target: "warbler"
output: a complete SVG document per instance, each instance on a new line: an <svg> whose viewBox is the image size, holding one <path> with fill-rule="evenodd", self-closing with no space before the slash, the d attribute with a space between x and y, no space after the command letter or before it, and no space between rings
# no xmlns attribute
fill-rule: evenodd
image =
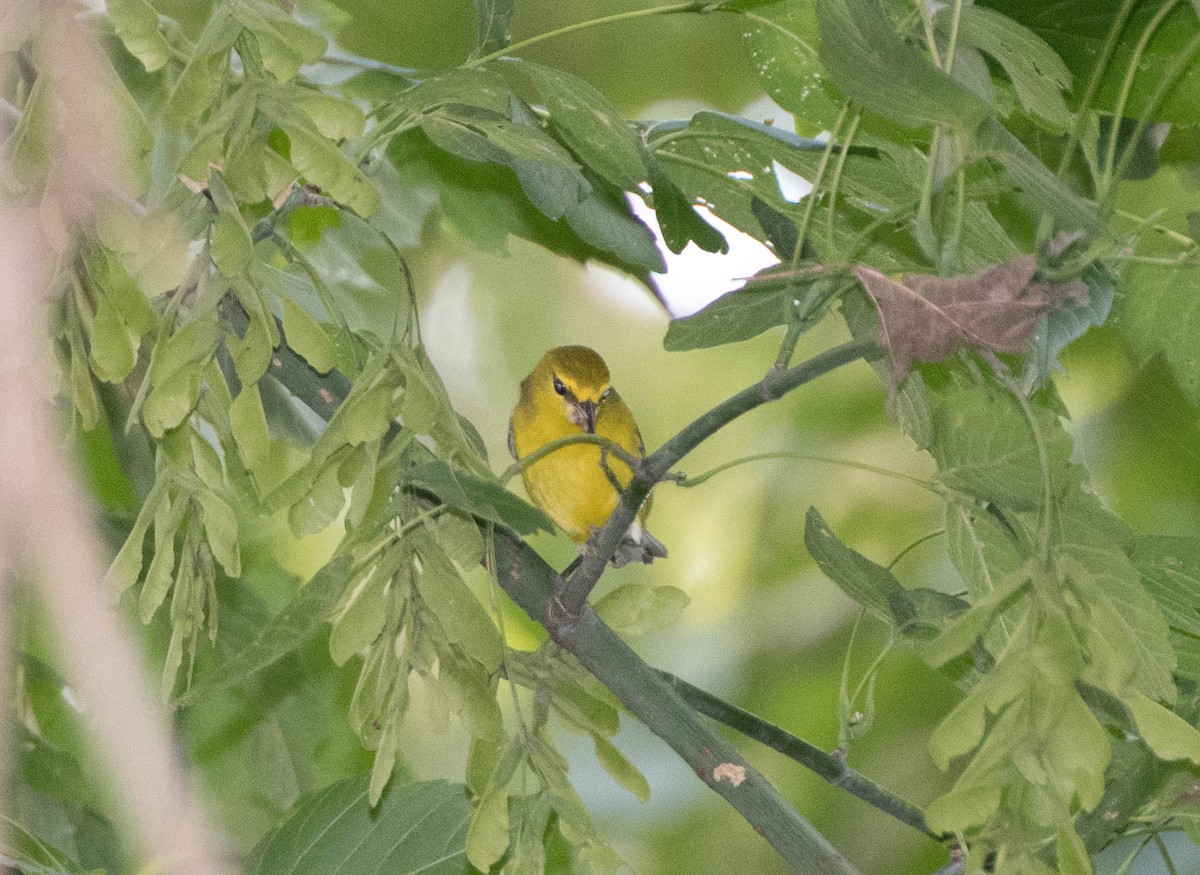
<svg viewBox="0 0 1200 875"><path fill-rule="evenodd" d="M599 354L585 346L564 346L549 350L521 384L520 398L511 416L508 440L510 452L518 461L554 440L588 432L608 439L632 456L645 457L644 446L633 413L612 386L608 368ZM624 490L633 476L628 463L592 443L566 444L524 468L522 477L531 499L580 546L581 555L590 537L605 524L620 500L617 485ZM645 521L652 503L647 499L611 561L616 567L631 561L647 562L668 556L665 546L645 530Z"/></svg>

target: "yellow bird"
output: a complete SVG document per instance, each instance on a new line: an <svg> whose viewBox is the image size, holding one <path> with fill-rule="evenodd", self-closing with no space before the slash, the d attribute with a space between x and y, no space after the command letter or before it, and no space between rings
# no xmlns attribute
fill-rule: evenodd
<svg viewBox="0 0 1200 875"><path fill-rule="evenodd" d="M632 412L612 386L607 365L596 352L584 346L564 346L550 350L522 382L520 397L511 417L508 441L511 453L518 461L550 442L571 435L590 433L609 439L633 456L645 457L644 446ZM524 484L532 500L580 546L581 554L590 536L604 525L618 503L619 494L612 479L625 489L633 475L628 464L593 443L566 444L523 469ZM652 503L648 498L612 560L617 567L631 561L651 562L655 557L667 557L666 547L646 531L644 524Z"/></svg>

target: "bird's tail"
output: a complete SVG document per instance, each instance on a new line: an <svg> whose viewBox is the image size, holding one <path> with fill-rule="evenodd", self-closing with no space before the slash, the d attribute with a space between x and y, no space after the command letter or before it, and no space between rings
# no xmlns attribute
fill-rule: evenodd
<svg viewBox="0 0 1200 875"><path fill-rule="evenodd" d="M620 543L611 561L616 568L632 562L650 563L656 558L665 558L669 555L665 545L648 532L640 523L635 523Z"/></svg>

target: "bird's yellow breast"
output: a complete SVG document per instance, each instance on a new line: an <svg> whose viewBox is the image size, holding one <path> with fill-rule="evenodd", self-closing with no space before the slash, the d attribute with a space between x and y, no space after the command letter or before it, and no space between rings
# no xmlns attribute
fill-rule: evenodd
<svg viewBox="0 0 1200 875"><path fill-rule="evenodd" d="M563 446L523 470L523 480L531 498L578 543L588 539L591 529L602 527L617 505L619 494L601 464L603 451L597 445L580 444ZM521 458L550 442L571 435L581 434L585 431L552 406L559 400L552 395L541 404L535 399L530 403L517 405L512 421L513 446L517 458ZM631 454L640 455L642 451L636 424L626 404L615 394L602 404L596 417L595 433L612 441ZM623 490L633 476L626 463L609 453L604 455L604 462Z"/></svg>
<svg viewBox="0 0 1200 875"><path fill-rule="evenodd" d="M613 442L630 455L640 457L644 452L633 413L611 386L608 370L600 356L587 347L569 346L550 349L521 385L521 395L510 422L510 448L519 460L553 441L590 431ZM628 485L633 475L628 464L597 445L579 443L558 448L523 469L523 480L532 500L578 543L588 540L592 530L603 526L617 505L620 491ZM642 508L639 518L644 521L649 503Z"/></svg>

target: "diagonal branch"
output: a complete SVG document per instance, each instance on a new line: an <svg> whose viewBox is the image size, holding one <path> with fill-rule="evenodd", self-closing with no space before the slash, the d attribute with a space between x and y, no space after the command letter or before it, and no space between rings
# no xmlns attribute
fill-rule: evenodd
<svg viewBox="0 0 1200 875"><path fill-rule="evenodd" d="M888 791L848 766L844 757L829 753L771 723L669 673L658 672L681 696L696 711L766 745L811 770L830 783L843 788L855 796L937 841L945 841L947 837L938 835L929 829L920 809Z"/></svg>
<svg viewBox="0 0 1200 875"><path fill-rule="evenodd" d="M671 468L701 443L741 415L779 397L824 374L859 358L871 358L879 353L879 346L872 339L861 339L842 344L788 370L772 370L760 381L736 394L699 417L641 462L616 508L603 528L593 540L574 573L556 589L549 630L553 636L580 616L590 594L635 518L638 511L654 484L666 478Z"/></svg>

